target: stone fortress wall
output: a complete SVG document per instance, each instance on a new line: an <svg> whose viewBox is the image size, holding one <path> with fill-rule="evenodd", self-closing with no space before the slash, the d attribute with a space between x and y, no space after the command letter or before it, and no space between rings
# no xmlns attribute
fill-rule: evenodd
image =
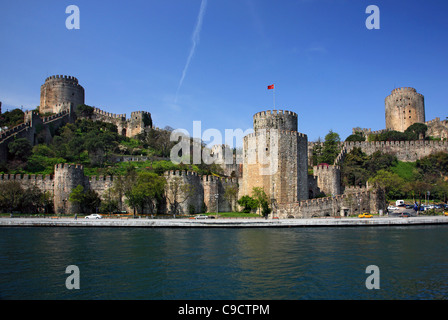
<svg viewBox="0 0 448 320"><path fill-rule="evenodd" d="M78 164L55 164L54 175L17 175L4 174L0 175L0 183L17 182L25 189L35 186L42 191L51 193L53 197L55 213L64 213L71 214L79 212L77 205L69 201L69 197L74 188L80 185L86 190L94 190L103 200L108 190L113 186L114 180L114 176L95 176L89 177L85 176L83 166ZM226 197L225 195L227 188L238 188L238 178L222 178L214 176L204 175L199 175L195 172L183 171L167 171L164 176L168 184L171 183L180 186L178 195L176 199L169 199L175 200L179 203L179 214L188 214L190 206L194 206L194 213L200 213L204 206L207 208L207 212L216 212L217 208L221 212L231 211L236 205L236 197ZM182 193L182 186L187 184L194 187L193 194L187 197ZM167 196L173 198L172 192L167 189ZM169 209L169 200L166 203L161 206Z"/></svg>
<svg viewBox="0 0 448 320"><path fill-rule="evenodd" d="M167 182L167 206L177 201L179 205L179 212L182 214L188 214L191 206L193 207L195 213L200 213L205 206L206 212L227 212L231 211L236 207L237 193L233 196L226 196L226 189L231 188L238 189L238 178L223 178L211 175L199 175L195 172L183 171L175 170L177 171L169 171L165 172L164 176ZM183 189L186 185L190 187ZM186 193L185 190L191 190Z"/></svg>

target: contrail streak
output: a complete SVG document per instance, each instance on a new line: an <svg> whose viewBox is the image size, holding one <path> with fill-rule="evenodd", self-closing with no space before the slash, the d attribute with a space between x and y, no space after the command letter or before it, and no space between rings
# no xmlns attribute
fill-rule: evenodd
<svg viewBox="0 0 448 320"><path fill-rule="evenodd" d="M177 90L175 99L175 103L177 102L178 94L181 87L185 78L187 71L195 52L197 44L199 43L200 33L202 27L202 23L207 3L207 0L202 0L199 13L194 31L192 37L192 44L189 55L187 59L187 61L182 73L182 76L179 83Z"/></svg>

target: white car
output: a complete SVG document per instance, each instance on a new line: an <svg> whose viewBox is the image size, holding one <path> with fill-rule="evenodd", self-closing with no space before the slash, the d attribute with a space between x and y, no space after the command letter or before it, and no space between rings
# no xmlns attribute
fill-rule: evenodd
<svg viewBox="0 0 448 320"><path fill-rule="evenodd" d="M386 209L393 211L394 210L398 210L398 208L394 206L388 206L388 208Z"/></svg>
<svg viewBox="0 0 448 320"><path fill-rule="evenodd" d="M98 214L92 214L84 217L86 218L84 219L102 219L102 216Z"/></svg>
<svg viewBox="0 0 448 320"><path fill-rule="evenodd" d="M210 218L206 215L200 214L198 215L197 216L196 214L195 219L206 219Z"/></svg>

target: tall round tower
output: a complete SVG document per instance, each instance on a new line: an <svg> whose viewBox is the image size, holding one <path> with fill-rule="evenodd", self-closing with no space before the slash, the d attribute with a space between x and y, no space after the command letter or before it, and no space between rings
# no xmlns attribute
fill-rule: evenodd
<svg viewBox="0 0 448 320"><path fill-rule="evenodd" d="M71 76L55 75L47 78L41 88L40 106L39 109L40 113L59 113L61 111L61 105L64 103L72 103L75 107L81 104L84 104L85 95L84 88L78 83L78 79Z"/></svg>
<svg viewBox="0 0 448 320"><path fill-rule="evenodd" d="M416 91L416 89L408 87L394 89L390 95L385 98L385 107L386 129L403 132L410 126L415 123L425 123L425 113L424 96Z"/></svg>
<svg viewBox="0 0 448 320"><path fill-rule="evenodd" d="M239 197L246 195L251 195L254 187L261 187L270 199L274 199L278 203L288 203L308 199L307 135L297 132L297 114L291 111L275 110L273 111L263 111L254 115L254 132L244 137L243 144L243 171Z"/></svg>
<svg viewBox="0 0 448 320"><path fill-rule="evenodd" d="M256 113L253 117L254 131L258 131L260 129L275 129L287 131L298 131L298 117L296 113L291 111L275 110L269 110Z"/></svg>

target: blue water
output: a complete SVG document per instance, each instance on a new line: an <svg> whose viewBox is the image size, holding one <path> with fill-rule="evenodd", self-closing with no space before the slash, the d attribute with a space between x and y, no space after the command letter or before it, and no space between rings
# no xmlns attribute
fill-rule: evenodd
<svg viewBox="0 0 448 320"><path fill-rule="evenodd" d="M400 227L253 229L166 229L40 228L0 228L0 299L169 299L244 300L261 299L284 300L311 299L447 299L448 293L448 226L408 226ZM68 276L65 272L68 265L77 265L80 272L80 289L68 290L64 284ZM380 289L367 290L365 283L367 278L366 269L370 265L377 265L380 271L379 279Z"/></svg>

